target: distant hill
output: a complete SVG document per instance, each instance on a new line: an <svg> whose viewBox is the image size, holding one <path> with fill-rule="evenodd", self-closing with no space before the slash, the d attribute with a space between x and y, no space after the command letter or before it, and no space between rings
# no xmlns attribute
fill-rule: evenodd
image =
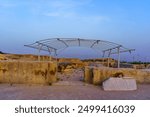
<svg viewBox="0 0 150 117"><path fill-rule="evenodd" d="M0 54L4 54L1 50L0 53Z"/></svg>

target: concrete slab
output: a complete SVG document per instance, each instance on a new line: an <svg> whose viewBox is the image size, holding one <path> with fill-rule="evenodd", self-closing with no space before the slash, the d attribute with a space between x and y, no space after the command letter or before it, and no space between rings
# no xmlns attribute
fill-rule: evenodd
<svg viewBox="0 0 150 117"><path fill-rule="evenodd" d="M112 77L107 80L103 82L103 89L106 91L131 91L129 90L133 91L131 90L137 90L136 80L132 78L127 77L121 78L114 78Z"/></svg>

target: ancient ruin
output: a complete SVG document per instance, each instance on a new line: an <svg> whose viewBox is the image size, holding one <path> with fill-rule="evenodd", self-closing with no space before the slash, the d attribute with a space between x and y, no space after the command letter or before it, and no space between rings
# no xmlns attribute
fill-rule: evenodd
<svg viewBox="0 0 150 117"><path fill-rule="evenodd" d="M79 38L75 39L65 38L55 38L53 39L47 39L35 42L35 43L27 45L26 46L34 48L38 50L39 54L39 55L32 55L28 54L28 55L6 54L1 54L0 57L1 61L0 62L0 82L3 83L10 83L37 84L48 84L50 85L58 81L67 81L71 79L74 79L74 81L83 81L86 83L97 85L102 85L103 82L111 77L131 77L135 79L137 83L150 83L150 72L148 71L137 70L135 66L135 65L130 66L130 68L119 68L122 67L122 62L120 65L120 53L125 52L130 52L134 50L135 49L128 49L123 46L122 45L111 42L100 40L79 39ZM91 48L100 50L102 54L102 58L81 60L77 58L57 58L58 51L59 51L68 47L70 46L85 46ZM50 56L40 55L40 52L41 50L49 52ZM118 54L118 60L109 57L113 54ZM79 78L73 78L72 74L75 72L78 76L77 77Z"/></svg>

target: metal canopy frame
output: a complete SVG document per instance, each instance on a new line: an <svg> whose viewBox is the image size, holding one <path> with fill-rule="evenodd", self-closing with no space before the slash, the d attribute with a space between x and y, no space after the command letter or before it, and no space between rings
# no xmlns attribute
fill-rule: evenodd
<svg viewBox="0 0 150 117"><path fill-rule="evenodd" d="M72 38L48 38L50 39L46 39L37 41L34 43L28 45L24 45L28 47L37 49L39 54L39 61L40 59L40 52L41 50L49 52L49 53L51 56L53 52L57 58L58 51L61 50L62 50L68 47L78 47L76 46L86 47L98 50L101 52L102 52L103 56L102 55L103 59L106 55L108 58L113 54L118 54L118 68L120 68L120 53L127 52L131 52L136 50L134 49L130 49L126 48L123 46L119 44L113 42L101 40L89 39Z"/></svg>

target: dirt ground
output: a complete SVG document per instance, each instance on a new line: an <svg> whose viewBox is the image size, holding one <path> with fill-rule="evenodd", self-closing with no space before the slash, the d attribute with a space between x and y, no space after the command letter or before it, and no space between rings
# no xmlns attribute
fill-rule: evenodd
<svg viewBox="0 0 150 117"><path fill-rule="evenodd" d="M138 90L134 91L104 91L101 86L96 86L84 83L82 80L83 80L83 73L82 69L78 70L75 70L71 72L69 70L69 73L65 73L61 74L61 73L58 74L58 78L60 78L60 81L50 86L34 85L14 84L12 86L9 84L0 84L0 99L3 100L150 100L150 84L138 84Z"/></svg>

